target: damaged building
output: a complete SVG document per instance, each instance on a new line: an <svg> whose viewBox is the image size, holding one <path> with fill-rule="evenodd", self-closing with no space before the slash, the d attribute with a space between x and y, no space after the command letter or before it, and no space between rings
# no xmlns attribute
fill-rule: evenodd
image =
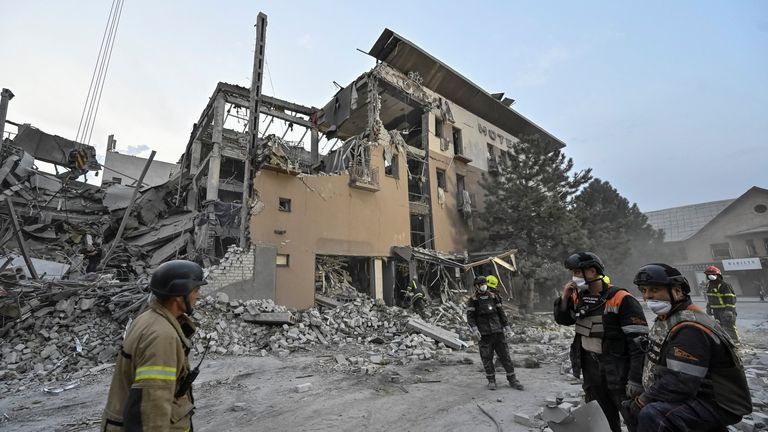
<svg viewBox="0 0 768 432"><path fill-rule="evenodd" d="M502 276L502 290L511 293L515 268L514 252L471 250L484 236L476 214L483 209L482 174L496 169L519 137L537 135L541 144L561 148L565 144L511 108L513 99L487 92L417 46L387 28L368 53L377 60L375 66L341 89L321 109L262 95L257 99L258 121L263 125L253 150L248 150L250 111L254 101L250 88L219 82L192 129L184 152L174 166L131 156L130 167L104 164L105 178L101 189L84 183L79 188L69 181L61 193L84 199L94 194L94 203L84 208L89 231L78 227L78 241L64 257L36 254L66 264L94 240L109 255L116 252L124 261L102 259L101 269L119 264L133 277L171 258L193 259L209 269L209 292L219 291L242 298L269 299L297 310L311 307L318 300L362 292L389 305L402 304L409 282L415 278L433 299L467 291L475 272ZM75 168L52 177L81 176L89 169L72 164L72 150L92 152L87 161L98 169L93 148L72 141L61 154L32 146L46 140L25 138L29 131L21 128L11 148L23 148L30 156ZM61 228L52 228L46 218L26 218L25 237L49 235L49 242L61 237ZM9 166L16 174L5 177L4 190L23 208L30 197L14 185L23 150ZM70 205L70 200L42 200L48 205ZM75 215L65 211L60 216L70 222ZM114 139L110 137L108 149L116 155ZM58 190L55 185L44 189L51 195ZM82 256L76 266L84 272ZM50 177L35 170L37 177Z"/></svg>
<svg viewBox="0 0 768 432"><path fill-rule="evenodd" d="M543 143L560 148L565 144L511 108L513 101L502 94L489 94L414 44L386 29L368 53L378 60L375 67L338 91L322 109L313 108L265 97L260 112L304 130L301 140L291 142L266 130L261 134L262 164L253 180L254 193L249 224L251 244L244 279L213 286L235 294L245 289L258 298L269 298L291 307L307 308L331 286L353 287L389 304L397 304L410 280L415 277L434 294L466 288L467 269L485 264L504 271L514 270L514 257L503 251L469 254L471 237L483 237L475 214L483 208L483 192L479 184L483 173L496 169L500 159L514 157L509 150L519 136L538 135ZM220 220L226 211L235 216L239 203L246 133L225 127L229 117L247 118L249 89L220 82L190 137L182 166L192 175L192 193L187 195L188 204L208 213L208 221ZM236 230L217 223L196 243L209 244L219 252L236 243ZM330 140L329 151L319 154L319 137ZM302 139L310 137L310 151L304 150Z"/></svg>

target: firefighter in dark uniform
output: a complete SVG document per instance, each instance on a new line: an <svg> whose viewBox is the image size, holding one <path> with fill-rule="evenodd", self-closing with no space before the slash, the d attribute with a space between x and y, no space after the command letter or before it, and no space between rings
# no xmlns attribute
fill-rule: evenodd
<svg viewBox="0 0 768 432"><path fill-rule="evenodd" d="M641 268L634 281L639 288L648 306L657 316L645 345L648 351L643 374L644 393L626 402L632 413L638 417L638 432L727 431L726 426L739 422L743 416L752 412L751 398L744 371L734 345L725 331L696 305L692 304L689 294L690 287L685 277L675 268L665 264L647 264Z"/></svg>
<svg viewBox="0 0 768 432"><path fill-rule="evenodd" d="M739 344L739 335L736 326L736 296L730 284L724 281L720 269L715 266L709 266L704 272L708 280L706 289L707 303L707 314L712 315L729 335L734 343Z"/></svg>
<svg viewBox="0 0 768 432"><path fill-rule="evenodd" d="M425 294L423 289L419 283L417 278L413 278L405 291L405 303L407 307L412 307L415 312L419 314L422 319L426 319L425 302Z"/></svg>
<svg viewBox="0 0 768 432"><path fill-rule="evenodd" d="M644 352L635 340L648 335L648 327L641 305L627 290L605 283L603 262L592 252L579 252L567 258L564 266L573 273L572 280L565 285L561 296L556 299L554 306L555 321L562 325L575 325L576 334L571 347L571 359L574 377L582 376L586 402L596 400L601 407L613 432L621 431L620 413L631 432L635 430L634 419L622 404L625 399L637 396L642 392L641 378Z"/></svg>
<svg viewBox="0 0 768 432"><path fill-rule="evenodd" d="M494 352L499 358L506 372L506 376L510 386L518 390L524 390L523 386L516 377L506 338L512 334L507 317L502 307L502 302L499 296L489 290L484 276L479 276L474 280L475 292L469 299L467 305L467 320L474 339L479 341L479 349L481 358L490 390L496 390L495 368L494 361Z"/></svg>

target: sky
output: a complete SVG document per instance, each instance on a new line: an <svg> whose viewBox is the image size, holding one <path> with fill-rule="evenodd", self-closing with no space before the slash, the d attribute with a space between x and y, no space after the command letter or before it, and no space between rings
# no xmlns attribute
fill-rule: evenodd
<svg viewBox="0 0 768 432"><path fill-rule="evenodd" d="M574 160L578 169L592 167L594 175L613 184L619 192L645 211L737 197L753 186L768 188L768 2L762 0L706 1L478 1L338 1L334 2L278 1L126 0L91 143L103 155L108 134L115 134L120 152L147 156L155 148L158 160L177 162L193 127L219 80L249 87L252 67L256 16L260 10L268 15L264 93L309 106L321 107L334 96L334 80L344 86L374 65L374 59L356 49L368 51L386 27L405 37L491 93L502 92L516 100L515 109L566 143L565 153ZM111 1L0 1L0 87L10 88L17 96L10 102L8 120L32 124L47 132L74 139L109 12Z"/></svg>

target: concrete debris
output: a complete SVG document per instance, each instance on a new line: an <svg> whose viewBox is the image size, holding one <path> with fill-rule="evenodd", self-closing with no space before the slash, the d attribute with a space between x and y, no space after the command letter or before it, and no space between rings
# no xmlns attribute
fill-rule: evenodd
<svg viewBox="0 0 768 432"><path fill-rule="evenodd" d="M295 392L300 393L308 392L309 391L313 389L312 383L303 383L305 384L300 384L294 387Z"/></svg>

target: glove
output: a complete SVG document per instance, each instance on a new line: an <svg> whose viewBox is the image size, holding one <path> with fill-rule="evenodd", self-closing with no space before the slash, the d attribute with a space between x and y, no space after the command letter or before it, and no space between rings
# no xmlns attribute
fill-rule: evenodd
<svg viewBox="0 0 768 432"><path fill-rule="evenodd" d="M504 334L507 339L511 338L514 334L511 327L510 326L506 326L505 328L504 326Z"/></svg>
<svg viewBox="0 0 768 432"><path fill-rule="evenodd" d="M645 391L642 385L632 381L628 381L625 388L626 392L626 398L633 399L641 395Z"/></svg>
<svg viewBox="0 0 768 432"><path fill-rule="evenodd" d="M630 412L632 417L636 418L639 413L645 405L639 396L635 398L622 401L621 405Z"/></svg>
<svg viewBox="0 0 768 432"><path fill-rule="evenodd" d="M479 331L477 327L470 327L471 336L473 340L478 341L481 339L481 334Z"/></svg>

